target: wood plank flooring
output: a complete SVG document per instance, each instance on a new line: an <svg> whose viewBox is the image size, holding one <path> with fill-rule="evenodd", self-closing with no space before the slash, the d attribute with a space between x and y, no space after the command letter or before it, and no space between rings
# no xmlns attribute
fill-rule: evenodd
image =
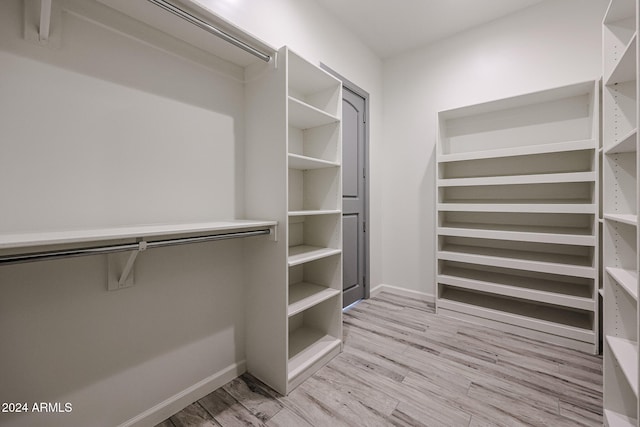
<svg viewBox="0 0 640 427"><path fill-rule="evenodd" d="M447 427L524 426L602 426L602 361L599 357L436 315L433 305L388 293L381 293L376 297L359 303L344 313L344 351L286 397L281 396L248 374L234 380L161 423L157 427L226 426L267 426L298 427L321 426L443 426Z"/></svg>

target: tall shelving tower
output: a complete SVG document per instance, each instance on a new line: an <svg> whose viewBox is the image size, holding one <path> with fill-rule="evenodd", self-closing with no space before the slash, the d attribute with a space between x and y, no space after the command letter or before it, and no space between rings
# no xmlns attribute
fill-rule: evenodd
<svg viewBox="0 0 640 427"><path fill-rule="evenodd" d="M260 218L272 218L278 221L276 249L267 245L253 245L247 255L252 268L248 268L247 301L247 370L282 394L288 393L342 350L342 246L341 121L342 89L341 82L284 46L278 51L276 64L258 64L247 71L246 92L247 100L245 213Z"/></svg>
<svg viewBox="0 0 640 427"><path fill-rule="evenodd" d="M638 90L637 86L638 64L637 30L638 26L638 9L637 0L611 0L603 22L603 263L604 315L603 324L604 388L604 417L606 426L638 426L638 365L638 196Z"/></svg>

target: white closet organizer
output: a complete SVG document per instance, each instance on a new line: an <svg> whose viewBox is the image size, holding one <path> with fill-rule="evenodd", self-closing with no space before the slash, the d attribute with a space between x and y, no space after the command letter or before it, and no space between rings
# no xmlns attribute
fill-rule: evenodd
<svg viewBox="0 0 640 427"><path fill-rule="evenodd" d="M603 245L603 307L604 406L605 426L638 426L639 405L638 394L638 235L638 94L637 90L638 56L637 36L638 22L638 6L636 0L611 0L603 22Z"/></svg>
<svg viewBox="0 0 640 427"><path fill-rule="evenodd" d="M250 179L247 188L247 214L273 218L286 225L278 228L278 252L268 255L266 245L251 254L254 263L263 274L252 280L249 291L247 364L250 372L285 395L330 359L341 351L342 263L341 166L341 82L286 48L278 52L276 69L260 63L248 70L247 96L248 114L246 169L261 179Z"/></svg>
<svg viewBox="0 0 640 427"><path fill-rule="evenodd" d="M242 309L246 314L246 341L242 343L248 371L285 395L342 350L342 289L341 82L286 48L277 51L253 39L192 1L171 1L197 19L211 19L227 33L246 40L268 54L259 59L203 31L206 25L191 22L164 0L87 0L53 1L51 9L37 0L27 0L25 7L25 32L25 37L46 49L60 47L62 10L131 37L147 45L228 77L229 88L216 82L215 88L203 88L204 104L210 101L206 93L220 94L221 113L196 107L200 99L179 104L194 115L183 114L193 125L177 133L176 137L154 136L171 148L178 147L186 151L185 144L200 136L224 154L225 167L218 168L209 156L206 168L193 168L178 177L184 181L184 193L196 186L194 201L215 199L221 192L223 208L209 202L206 207L217 212L235 211L232 205L236 202L245 217L257 219L103 228L89 230L0 235L0 256L15 253L17 248L36 251L45 246L92 246L96 242L123 241L137 243L160 239L165 237L215 235L232 231L270 231L271 238L255 238L243 248L247 297ZM119 208L134 213L130 206L141 196L123 184ZM149 169L156 181L171 184L170 173L161 167ZM51 31L39 30L33 16L53 22ZM201 161L209 152L190 151L192 161ZM171 97L180 85L167 84L167 99ZM200 179L196 172L207 170L214 179ZM239 180L237 192L233 182L225 187L220 181ZM168 120L159 120L148 128L154 130ZM195 214L191 205L179 213ZM155 140L145 133L140 139ZM214 175L219 168L227 174ZM215 128L219 121L223 129Z"/></svg>
<svg viewBox="0 0 640 427"><path fill-rule="evenodd" d="M599 90L597 82L590 81L544 91L439 113L439 138L437 150L437 312L593 353L598 351L598 183Z"/></svg>

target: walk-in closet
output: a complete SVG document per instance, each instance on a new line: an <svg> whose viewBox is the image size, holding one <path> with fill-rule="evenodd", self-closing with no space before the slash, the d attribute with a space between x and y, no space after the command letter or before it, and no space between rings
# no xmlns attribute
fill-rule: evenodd
<svg viewBox="0 0 640 427"><path fill-rule="evenodd" d="M379 426L577 426L640 427L639 270L638 99L640 0L409 0L401 4L376 0L1 0L0 11L0 427Z"/></svg>

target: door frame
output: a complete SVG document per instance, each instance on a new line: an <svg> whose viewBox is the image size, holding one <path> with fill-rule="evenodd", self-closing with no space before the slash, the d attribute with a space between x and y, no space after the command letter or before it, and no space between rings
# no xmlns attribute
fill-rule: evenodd
<svg viewBox="0 0 640 427"><path fill-rule="evenodd" d="M363 284L364 292L364 299L370 298L370 241L369 237L371 228L370 223L370 173L369 150L370 120L369 93L351 81L335 71L320 61L320 68L324 70L342 82L343 87L363 98L365 102L364 145L364 151L365 185L364 222L365 220L364 245L364 269L365 279Z"/></svg>

